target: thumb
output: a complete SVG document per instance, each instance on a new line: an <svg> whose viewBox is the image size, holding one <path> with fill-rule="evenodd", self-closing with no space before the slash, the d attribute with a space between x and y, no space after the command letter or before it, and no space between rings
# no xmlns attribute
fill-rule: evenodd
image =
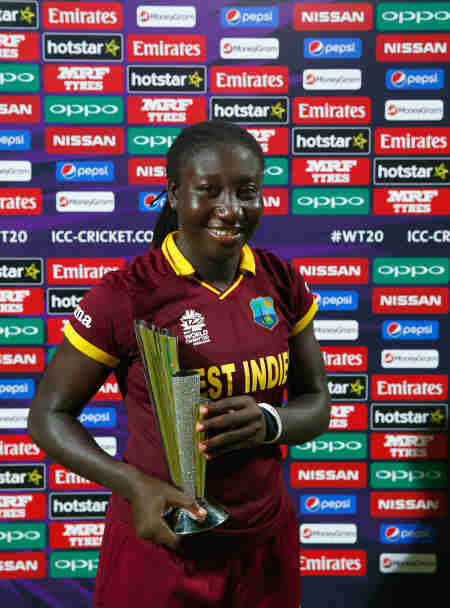
<svg viewBox="0 0 450 608"><path fill-rule="evenodd" d="M174 507L179 507L183 508L187 510L196 518L202 520L206 517L206 510L202 507L198 505L194 498L187 495L182 492L176 488L172 486L166 496L167 502L169 506Z"/></svg>

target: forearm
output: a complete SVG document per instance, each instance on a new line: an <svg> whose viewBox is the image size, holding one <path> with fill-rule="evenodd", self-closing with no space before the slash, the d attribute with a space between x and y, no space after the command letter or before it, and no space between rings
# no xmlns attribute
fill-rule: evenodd
<svg viewBox="0 0 450 608"><path fill-rule="evenodd" d="M280 416L282 424L282 433L277 443L282 444L302 444L327 431L329 423L330 411L330 398L328 392L320 392L318 393L307 393L289 400L287 407L279 408L277 410Z"/></svg>
<svg viewBox="0 0 450 608"><path fill-rule="evenodd" d="M131 499L135 482L141 474L134 466L122 462L112 457L99 447L89 433L75 417L65 412L51 412L37 417L30 416L28 429L31 437L51 458L79 475L95 482L115 492L127 500Z"/></svg>

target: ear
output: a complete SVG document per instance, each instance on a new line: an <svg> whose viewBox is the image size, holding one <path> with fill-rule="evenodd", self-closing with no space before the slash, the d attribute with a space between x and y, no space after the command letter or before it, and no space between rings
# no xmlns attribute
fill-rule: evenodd
<svg viewBox="0 0 450 608"><path fill-rule="evenodd" d="M170 180L168 181L167 194L167 199L168 203L172 210L176 211L178 203L178 200L176 192L178 187L175 181Z"/></svg>

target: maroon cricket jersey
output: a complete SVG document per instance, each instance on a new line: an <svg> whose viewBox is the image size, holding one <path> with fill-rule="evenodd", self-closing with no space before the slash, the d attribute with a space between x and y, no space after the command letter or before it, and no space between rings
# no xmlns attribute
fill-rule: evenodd
<svg viewBox="0 0 450 608"><path fill-rule="evenodd" d="M129 437L123 459L140 470L164 480L170 479L134 333L133 320L143 320L169 330L178 337L180 368L200 371L202 394L212 400L249 393L258 401L280 406L289 366L289 338L303 330L311 321L317 309L315 301L303 278L286 262L269 252L244 245L242 249L239 272L233 284L223 292L198 278L192 265L179 251L172 232L160 247L136 258L123 269L109 273L85 295L65 329L65 335L72 345L88 356L114 369L128 412ZM217 457L207 464L207 495L215 499L231 512L231 518L214 533L265 535L282 523L290 500L284 487L279 446L263 445L256 448L239 450ZM124 521L132 522L130 505L119 496L113 495L110 508Z"/></svg>

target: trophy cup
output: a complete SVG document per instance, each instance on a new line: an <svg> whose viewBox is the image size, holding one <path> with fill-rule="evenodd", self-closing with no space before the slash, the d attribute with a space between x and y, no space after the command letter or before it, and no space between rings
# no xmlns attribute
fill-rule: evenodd
<svg viewBox="0 0 450 608"><path fill-rule="evenodd" d="M204 437L205 433L196 431L195 426L200 417L200 405L207 400L200 398L200 376L198 372L180 370L178 361L177 338L166 330L158 328L143 321L135 321L134 325L136 337L144 367L146 382L155 412L172 483L196 501L197 505L205 509L206 515L203 520L197 519L191 512L184 508L172 508L164 516L169 526L176 534L187 535L207 531L223 523L230 516L220 505L205 497L206 459L199 449L199 443Z"/></svg>

